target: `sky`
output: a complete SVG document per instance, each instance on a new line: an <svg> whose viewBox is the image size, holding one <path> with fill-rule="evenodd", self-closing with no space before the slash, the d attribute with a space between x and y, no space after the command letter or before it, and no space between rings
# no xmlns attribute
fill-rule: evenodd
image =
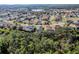
<svg viewBox="0 0 79 59"><path fill-rule="evenodd" d="M0 4L12 4L10 5L15 4L79 4L79 0L0 0Z"/></svg>

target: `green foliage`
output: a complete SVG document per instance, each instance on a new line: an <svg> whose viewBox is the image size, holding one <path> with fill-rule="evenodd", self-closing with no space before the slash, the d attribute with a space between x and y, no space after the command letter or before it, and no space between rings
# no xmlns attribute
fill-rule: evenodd
<svg viewBox="0 0 79 59"><path fill-rule="evenodd" d="M75 37L77 33L74 29L68 30L67 28L65 29L66 28L63 28L59 29L55 30L57 31L52 31L46 32L48 31L43 31L42 33L32 32L27 32L16 30L1 29L0 32L1 33L0 36L0 53L3 54L8 54L6 53L13 54L65 54L63 53L70 54L79 53L79 45L78 47L79 43L79 42L77 38ZM4 33L1 32L5 31L4 32ZM8 32L7 34L5 33Z"/></svg>

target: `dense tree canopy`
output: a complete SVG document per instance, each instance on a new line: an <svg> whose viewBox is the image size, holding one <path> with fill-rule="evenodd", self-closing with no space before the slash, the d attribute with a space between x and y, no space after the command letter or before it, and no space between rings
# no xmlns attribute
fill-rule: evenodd
<svg viewBox="0 0 79 59"><path fill-rule="evenodd" d="M3 54L8 54L6 53L13 54L41 54L39 53L44 54L57 54L68 53L66 54L71 53L71 54L78 53L79 53L79 42L77 37L76 37L78 33L77 32L75 29L61 28L62 29L58 29L55 31L42 31L41 33L35 32L27 32L16 30L12 30L4 29L6 30L2 29L0 31L0 53Z"/></svg>

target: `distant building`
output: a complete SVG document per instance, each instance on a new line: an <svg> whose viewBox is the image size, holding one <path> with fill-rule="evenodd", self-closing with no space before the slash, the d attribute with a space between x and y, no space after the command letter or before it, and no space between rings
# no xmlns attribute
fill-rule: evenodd
<svg viewBox="0 0 79 59"><path fill-rule="evenodd" d="M62 21L62 16L58 14L57 16L56 14L55 21L58 21L56 22Z"/></svg>
<svg viewBox="0 0 79 59"><path fill-rule="evenodd" d="M33 12L43 12L45 10L43 9L32 9Z"/></svg>

